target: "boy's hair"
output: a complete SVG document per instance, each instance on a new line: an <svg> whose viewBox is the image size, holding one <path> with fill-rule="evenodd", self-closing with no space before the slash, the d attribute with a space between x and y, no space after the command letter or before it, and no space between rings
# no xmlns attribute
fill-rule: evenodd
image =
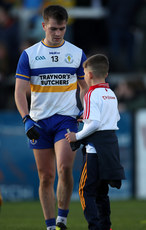
<svg viewBox="0 0 146 230"><path fill-rule="evenodd" d="M107 56L106 56L102 54L97 54L95 55L94 55L90 57L83 63L83 67L86 68L90 68L94 75L99 77L103 77L104 76L108 73L109 69L109 62Z"/></svg>
<svg viewBox="0 0 146 230"><path fill-rule="evenodd" d="M68 19L68 14L65 8L59 5L50 5L43 10L43 15L42 13L44 21L49 21L49 18L53 18L53 19L57 20L58 24L59 23L65 20L67 23Z"/></svg>

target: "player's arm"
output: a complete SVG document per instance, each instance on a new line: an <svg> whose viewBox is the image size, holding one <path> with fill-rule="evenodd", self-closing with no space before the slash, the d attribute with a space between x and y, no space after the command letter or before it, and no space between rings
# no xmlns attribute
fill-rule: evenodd
<svg viewBox="0 0 146 230"><path fill-rule="evenodd" d="M80 65L78 69L77 70L77 75L78 83L80 90L80 99L83 106L83 99L88 90L88 87L84 79L84 75L83 64L86 59L86 56L82 50L82 55Z"/></svg>
<svg viewBox="0 0 146 230"><path fill-rule="evenodd" d="M15 89L15 101L17 108L19 112L22 117L22 119L25 115L29 114L28 105L27 98L27 94L30 82L19 78L16 78Z"/></svg>
<svg viewBox="0 0 146 230"><path fill-rule="evenodd" d="M33 121L29 115L29 112L27 99L27 95L29 84L29 82L28 81L17 78L16 77L15 92L15 99L16 105L20 114L22 117L23 122L25 127L25 132L28 138L32 140L32 139L36 139L37 140L39 138L40 134L39 132L41 128L34 120Z"/></svg>
<svg viewBox="0 0 146 230"><path fill-rule="evenodd" d="M15 92L15 101L17 108L19 112L22 117L23 122L25 127L25 132L29 139L38 139L40 135L39 130L40 132L41 127L29 116L29 111L28 107L27 94L28 90L30 90L30 72L29 59L27 54L24 50L20 57L17 67L16 75Z"/></svg>
<svg viewBox="0 0 146 230"><path fill-rule="evenodd" d="M84 79L80 79L82 80L78 79L78 83L80 90L80 99L83 106L83 99L85 95L88 91L88 87Z"/></svg>

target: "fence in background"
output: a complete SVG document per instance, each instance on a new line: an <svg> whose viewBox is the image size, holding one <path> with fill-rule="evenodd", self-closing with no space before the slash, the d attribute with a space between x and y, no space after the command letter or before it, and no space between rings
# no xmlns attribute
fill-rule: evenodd
<svg viewBox="0 0 146 230"><path fill-rule="evenodd" d="M16 201L38 199L38 188L39 184L37 172L34 159L32 150L28 149L27 139L24 132L24 128L22 123L21 118L18 112L6 111L1 111L0 114L0 188L4 200ZM146 184L144 183L146 175L146 169L145 165L146 159L146 134L146 124L145 120L146 114L146 110L141 110L136 113L134 118L132 114L127 112L121 114L121 119L119 122L119 129L117 132L120 147L120 151L121 161L125 169L126 177L120 190L110 188L110 195L111 199L128 199L134 196L140 198L146 198ZM80 149L77 153L76 157L73 171L74 181L74 187L72 196L72 200L79 200L78 191L78 184L80 175L80 171L82 163L82 154ZM136 135L134 139L134 126ZM55 189L56 187L57 178L56 176ZM135 120L135 126L132 125Z"/></svg>

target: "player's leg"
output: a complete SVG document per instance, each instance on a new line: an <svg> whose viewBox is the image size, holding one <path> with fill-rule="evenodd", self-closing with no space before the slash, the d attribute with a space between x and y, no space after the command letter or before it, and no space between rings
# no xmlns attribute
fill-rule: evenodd
<svg viewBox="0 0 146 230"><path fill-rule="evenodd" d="M69 210L69 205L73 187L73 182L72 169L74 161L75 156L75 152L72 152L70 145L66 140L65 137L66 132L67 134L67 129L69 129L73 132L77 132L77 120L69 116L65 116L56 114L53 118L54 126L54 145L56 157L57 166L58 178L57 192L58 208L58 214L56 222L57 229L58 228L62 230L66 229L67 217Z"/></svg>
<svg viewBox="0 0 146 230"><path fill-rule="evenodd" d="M82 206L83 212L84 210L84 215L88 223L88 228L91 230L100 230L100 225L99 221L100 221L99 211L96 204L96 193L98 184L96 183L100 182L98 180L99 175L98 170L98 159L97 154L88 153L87 156L86 160L84 163L81 174L79 186L79 191L80 201Z"/></svg>
<svg viewBox="0 0 146 230"><path fill-rule="evenodd" d="M44 216L48 230L51 229L55 229L56 222L55 219L55 198L54 189L55 171L56 173L55 164L55 154L53 149L33 149L36 162L38 173L39 178L40 182L39 187L39 194L41 205L43 210ZM48 227L51 226L50 228Z"/></svg>
<svg viewBox="0 0 146 230"><path fill-rule="evenodd" d="M75 156L75 152L72 152L72 151L69 144L66 140L67 139L61 139L55 143L55 149L57 166L58 178L57 192L58 208L58 212L57 223L60 222L64 223L66 226L67 219L67 215L69 211L69 205L73 187L73 179L72 170ZM60 228L63 229L63 228L64 227Z"/></svg>

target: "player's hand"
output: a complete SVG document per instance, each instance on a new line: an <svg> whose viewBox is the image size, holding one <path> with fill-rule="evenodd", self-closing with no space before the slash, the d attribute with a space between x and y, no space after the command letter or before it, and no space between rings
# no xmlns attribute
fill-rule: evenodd
<svg viewBox="0 0 146 230"><path fill-rule="evenodd" d="M75 142L76 140L76 136L74 132L69 132L71 133L66 133L65 136L68 142L70 143L71 142Z"/></svg>
<svg viewBox="0 0 146 230"><path fill-rule="evenodd" d="M22 118L24 119L22 119L25 126L25 132L27 136L30 140L35 139L35 140L39 139L40 136L39 129L41 129L41 125L40 127L34 120L33 121L29 115L27 115Z"/></svg>

